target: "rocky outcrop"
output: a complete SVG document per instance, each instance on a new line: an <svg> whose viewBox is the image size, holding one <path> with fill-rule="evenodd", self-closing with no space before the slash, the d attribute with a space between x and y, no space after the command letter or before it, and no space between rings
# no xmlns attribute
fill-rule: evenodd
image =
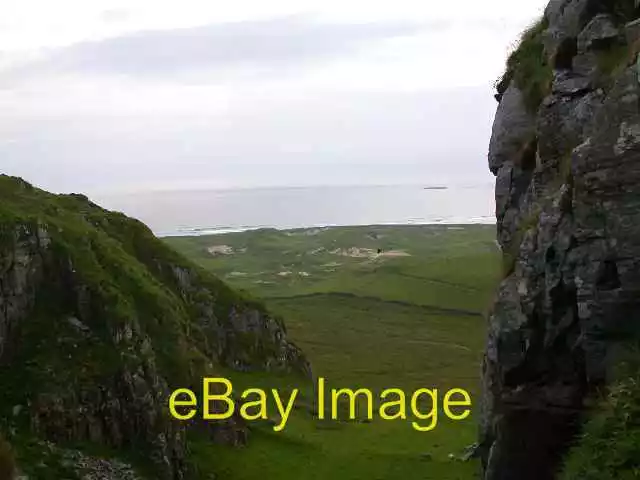
<svg viewBox="0 0 640 480"><path fill-rule="evenodd" d="M214 375L221 369L290 371L309 376L309 366L300 350L288 341L282 320L272 316L262 305L231 290L218 279L192 265L152 235L145 226L120 214L104 211L81 196L54 196L34 188L20 180L0 176L0 383L4 388L0 401L0 431L19 440L14 445L46 441L56 445L77 444L98 445L119 452L134 451L148 463L158 479L177 480L185 477L185 425L169 420L166 401L172 389L184 387L198 389L203 376ZM191 425L206 430L211 438L237 444L245 441L246 431L240 422L232 420L223 425ZM102 463L81 453L65 457L67 463L79 458L78 466L112 474L85 478L136 478L133 473L118 477L125 467L117 463Z"/></svg>
<svg viewBox="0 0 640 480"><path fill-rule="evenodd" d="M640 86L637 66L637 1L553 0L545 12L544 48L550 64L554 66L553 81L541 105L535 110L528 109L517 93L527 86L512 81L498 107L489 154L489 166L496 176L496 210L499 240L505 260L504 274L489 321L489 333L483 369L483 409L481 417L481 447L485 480L557 479L566 451L580 429L589 395L610 380L611 372L629 342L640 334Z"/></svg>

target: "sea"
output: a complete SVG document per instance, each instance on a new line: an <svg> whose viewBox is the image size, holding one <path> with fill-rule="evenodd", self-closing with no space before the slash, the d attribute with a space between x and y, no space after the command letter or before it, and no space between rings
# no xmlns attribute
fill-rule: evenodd
<svg viewBox="0 0 640 480"><path fill-rule="evenodd" d="M123 212L146 223L157 236L186 236L219 234L265 228L288 229L335 226L377 225L468 224L495 224L493 187L487 184L460 186L388 185L364 186L284 187L140 192L134 193L104 194L93 199L106 208Z"/></svg>

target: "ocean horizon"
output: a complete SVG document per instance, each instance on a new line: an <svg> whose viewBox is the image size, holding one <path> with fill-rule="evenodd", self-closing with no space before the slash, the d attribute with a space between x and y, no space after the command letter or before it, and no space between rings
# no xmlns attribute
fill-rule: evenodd
<svg viewBox="0 0 640 480"><path fill-rule="evenodd" d="M158 237L211 235L269 228L282 230L347 226L380 225L454 225L495 223L493 186L487 185L453 186L438 185L378 185L370 186L276 187L166 191L114 194L93 197L104 207L122 212L143 221Z"/></svg>

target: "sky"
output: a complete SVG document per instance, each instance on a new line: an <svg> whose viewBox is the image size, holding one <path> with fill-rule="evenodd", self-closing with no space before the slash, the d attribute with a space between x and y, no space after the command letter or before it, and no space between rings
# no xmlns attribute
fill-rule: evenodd
<svg viewBox="0 0 640 480"><path fill-rule="evenodd" d="M232 2L141 0L6 0L0 3L0 172L20 176L41 187L58 192L133 192L147 190L284 186L425 183L474 184L492 181L486 165L486 152L496 105L492 86L521 31L541 14L547 0L465 0L442 2L419 0L236 0Z"/></svg>

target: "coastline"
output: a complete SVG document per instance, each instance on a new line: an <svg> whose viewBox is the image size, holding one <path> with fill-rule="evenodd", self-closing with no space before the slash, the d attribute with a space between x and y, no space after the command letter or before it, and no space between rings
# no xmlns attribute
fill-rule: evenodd
<svg viewBox="0 0 640 480"><path fill-rule="evenodd" d="M142 221L159 237L196 236L234 233L262 229L289 230L293 229L382 225L438 225L495 224L494 191L485 187L467 188L448 186L446 190L431 190L426 187L378 186L353 188L335 187L286 188L152 193L141 193L137 195L96 198L99 203L109 209L119 211Z"/></svg>
<svg viewBox="0 0 640 480"><path fill-rule="evenodd" d="M441 221L411 222L400 223L398 222L392 222L352 224L313 224L298 226L286 226L264 225L234 227L230 226L196 227L182 227L172 231L160 232L152 232L159 238L212 236L263 230L275 230L281 232L317 229L324 229L358 227L426 227L431 226L436 227L440 226L451 227L462 227L477 225L496 225L495 218L485 217L478 217L459 221L459 219L442 219Z"/></svg>

